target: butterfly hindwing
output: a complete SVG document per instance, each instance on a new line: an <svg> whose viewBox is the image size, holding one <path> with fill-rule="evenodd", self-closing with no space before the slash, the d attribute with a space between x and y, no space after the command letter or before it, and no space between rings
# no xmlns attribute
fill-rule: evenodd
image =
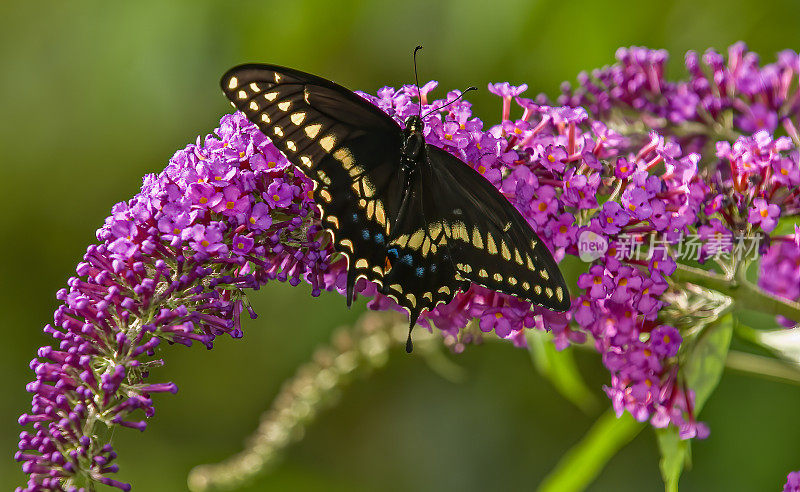
<svg viewBox="0 0 800 492"><path fill-rule="evenodd" d="M394 140L360 136L347 141L328 155L322 158L313 173L325 172L326 183L318 182L314 190L315 201L319 206L322 223L333 232L335 249L347 256L349 261L347 291L348 305L352 299L352 290L357 279L363 277L382 285L387 244L391 234L391 219L390 210L397 210L399 197L394 174L399 160L399 143ZM366 167L358 164L371 159L372 165Z"/></svg>
<svg viewBox="0 0 800 492"><path fill-rule="evenodd" d="M387 248L387 260L381 292L391 297L408 309L411 318L414 322L423 309L433 310L438 304L450 302L458 291L468 289L469 283L458 276L453 264L447 242L444 224L433 216L439 196L425 182L425 173L418 172L410 184L408 204L399 215L397 226L397 234L393 234Z"/></svg>
<svg viewBox="0 0 800 492"><path fill-rule="evenodd" d="M455 268L461 276L493 290L504 292L554 310L565 311L571 306L567 287L551 253L521 215L495 187L475 170L444 150L428 145L427 149L431 175L431 187L438 191L437 217L441 217L448 226L448 241Z"/></svg>

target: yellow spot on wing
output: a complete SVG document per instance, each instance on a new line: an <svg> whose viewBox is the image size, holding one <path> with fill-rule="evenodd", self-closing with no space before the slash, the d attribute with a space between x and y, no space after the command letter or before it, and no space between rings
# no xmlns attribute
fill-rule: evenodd
<svg viewBox="0 0 800 492"><path fill-rule="evenodd" d="M253 111L258 111L260 108L256 102L255 101L251 101L249 105L249 108Z"/></svg>
<svg viewBox="0 0 800 492"><path fill-rule="evenodd" d="M523 259L518 249L516 247L514 253L516 263L520 264L518 265L523 265L524 263Z"/></svg>
<svg viewBox="0 0 800 492"><path fill-rule="evenodd" d="M518 282L516 278L512 276L508 276L510 277L507 277L507 282L511 285L513 286L517 284L517 282Z"/></svg>
<svg viewBox="0 0 800 492"><path fill-rule="evenodd" d="M448 286L443 286L438 289L438 292L447 295L449 295L451 292Z"/></svg>
<svg viewBox="0 0 800 492"><path fill-rule="evenodd" d="M319 194L325 202L331 202L332 198L332 197L328 190L323 189L319 191Z"/></svg>
<svg viewBox="0 0 800 492"><path fill-rule="evenodd" d="M474 226L472 234L472 245L479 249L483 249L484 245L483 244L483 240L480 231L477 226Z"/></svg>
<svg viewBox="0 0 800 492"><path fill-rule="evenodd" d="M297 125L297 126L301 125L304 120L305 120L306 114L307 113L300 111L302 112L297 112L292 114L290 118L293 124Z"/></svg>
<svg viewBox="0 0 800 492"><path fill-rule="evenodd" d="M301 156L300 159L302 164L307 167L311 167L312 163L311 159L309 157L305 156Z"/></svg>
<svg viewBox="0 0 800 492"><path fill-rule="evenodd" d="M273 129L274 134L280 137L283 137L283 131L281 127L279 126L274 126Z"/></svg>
<svg viewBox="0 0 800 492"><path fill-rule="evenodd" d="M457 237L461 239L466 242L470 242L469 234L464 223L459 221L452 224L453 236Z"/></svg>
<svg viewBox="0 0 800 492"><path fill-rule="evenodd" d="M318 134L321 129L322 125L318 123L316 124L309 125L305 127L305 132L309 138L314 139Z"/></svg>
<svg viewBox="0 0 800 492"><path fill-rule="evenodd" d="M431 224L430 224L428 229L430 237L434 240L437 240L439 235L440 234L442 230L442 226L440 222L435 222Z"/></svg>
<svg viewBox="0 0 800 492"><path fill-rule="evenodd" d="M231 77L229 80L228 84L228 88L231 90L235 89L238 85L239 82L237 77Z"/></svg>
<svg viewBox="0 0 800 492"><path fill-rule="evenodd" d="M542 289L540 285L535 285L534 288L534 290L537 295L541 295L542 291Z"/></svg>
<svg viewBox="0 0 800 492"><path fill-rule="evenodd" d="M270 117L265 113L263 113L262 112L261 117L262 122L266 123L270 123L271 122Z"/></svg>
<svg viewBox="0 0 800 492"><path fill-rule="evenodd" d="M408 247L415 250L419 249L425 236L425 232L422 228L413 233L408 242Z"/></svg>
<svg viewBox="0 0 800 492"><path fill-rule="evenodd" d="M416 307L416 300L415 296L411 293L407 293L409 294L406 294L406 298L410 303L413 306L411 307Z"/></svg>
<svg viewBox="0 0 800 492"><path fill-rule="evenodd" d="M244 90L240 90L238 93L238 98L241 99L245 99L247 98L247 94Z"/></svg>
<svg viewBox="0 0 800 492"><path fill-rule="evenodd" d="M277 98L278 94L279 93L274 91L272 92L266 93L264 94L264 98L268 101L273 101Z"/></svg>
<svg viewBox="0 0 800 492"><path fill-rule="evenodd" d="M488 277L488 274L486 270L484 269L480 269L478 273L479 276L484 278Z"/></svg>
<svg viewBox="0 0 800 492"><path fill-rule="evenodd" d="M286 111L290 108L291 104L291 101L284 101L280 103L279 102L277 106L280 110L285 112Z"/></svg>
<svg viewBox="0 0 800 492"><path fill-rule="evenodd" d="M393 243L397 245L402 248L406 246L408 242L409 238L409 234L402 234L395 239Z"/></svg>
<svg viewBox="0 0 800 492"><path fill-rule="evenodd" d="M550 277L549 276L548 272L545 270L541 270L540 272L540 276L545 280L549 280Z"/></svg>
<svg viewBox="0 0 800 492"><path fill-rule="evenodd" d="M510 260L510 252L504 240L502 241L501 242L501 253L502 257L506 260Z"/></svg>
<svg viewBox="0 0 800 492"><path fill-rule="evenodd" d="M330 179L325 172L321 169L317 169L317 174L319 179L322 183L326 185L330 185L331 184L331 180Z"/></svg>
<svg viewBox="0 0 800 492"><path fill-rule="evenodd" d="M341 239L340 242L341 245L349 249L352 254L353 251L353 246L352 241L351 241L348 239Z"/></svg>
<svg viewBox="0 0 800 492"><path fill-rule="evenodd" d="M381 225L385 223L385 213L383 205L381 201L380 200L376 200L375 213L375 218L377 222Z"/></svg>
<svg viewBox="0 0 800 492"><path fill-rule="evenodd" d="M423 240L421 251L423 257L427 257L428 253L431 251L431 247L432 245L430 240L427 234Z"/></svg>
<svg viewBox="0 0 800 492"><path fill-rule="evenodd" d="M529 254L526 253L526 258L527 266L529 270L533 271L536 269L531 258Z"/></svg>
<svg viewBox="0 0 800 492"><path fill-rule="evenodd" d="M563 291L561 287L557 287L555 291L558 301L561 302L563 299Z"/></svg>
<svg viewBox="0 0 800 492"><path fill-rule="evenodd" d="M249 84L250 89L256 93L260 91L260 88L256 82L253 82Z"/></svg>
<svg viewBox="0 0 800 492"><path fill-rule="evenodd" d="M552 298L553 294L553 292L551 288L550 287L546 287L545 289L545 293L548 298Z"/></svg>
<svg viewBox="0 0 800 492"><path fill-rule="evenodd" d="M327 152L330 152L336 144L336 139L333 134L329 134L322 138L319 142L320 146Z"/></svg>
<svg viewBox="0 0 800 492"><path fill-rule="evenodd" d="M491 233L487 233L487 243L486 247L487 251L491 254L497 254L498 251L492 234Z"/></svg>
<svg viewBox="0 0 800 492"><path fill-rule="evenodd" d="M295 152L297 151L297 148L295 144L292 140L287 140L286 142L286 146L290 151Z"/></svg>
<svg viewBox="0 0 800 492"><path fill-rule="evenodd" d="M363 259L358 259L355 263L356 268L362 268L366 269L368 267L368 263L367 260L362 258Z"/></svg>
<svg viewBox="0 0 800 492"><path fill-rule="evenodd" d="M339 228L339 224L338 219L336 216L332 215L329 216L325 219L332 224L337 228Z"/></svg>
<svg viewBox="0 0 800 492"><path fill-rule="evenodd" d="M363 195L368 198L372 197L376 193L376 189L370 181L364 177L362 179Z"/></svg>
<svg viewBox="0 0 800 492"><path fill-rule="evenodd" d="M353 164L353 160L352 155L349 149L345 147L341 147L343 148L338 149L332 154L334 158L341 162L345 169L350 169Z"/></svg>
<svg viewBox="0 0 800 492"><path fill-rule="evenodd" d="M525 280L522 284L522 288L525 290L529 290L530 288L530 284L526 281Z"/></svg>
<svg viewBox="0 0 800 492"><path fill-rule="evenodd" d="M503 278L501 274L497 273L493 274L493 277L496 282L501 282Z"/></svg>

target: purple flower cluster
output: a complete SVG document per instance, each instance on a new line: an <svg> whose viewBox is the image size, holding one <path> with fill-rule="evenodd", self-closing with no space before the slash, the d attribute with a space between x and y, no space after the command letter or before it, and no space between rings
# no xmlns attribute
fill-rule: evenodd
<svg viewBox="0 0 800 492"><path fill-rule="evenodd" d="M616 52L617 64L578 75L578 86L573 89L567 82L562 86L563 93L558 102L563 105L584 107L601 120L621 119L628 123L644 122L648 127L662 134L676 136L687 151L701 151L706 142L721 139L735 140L738 134L751 134L763 129L772 134L781 126L797 142L797 122L791 119L800 112L800 96L796 87L800 64L798 54L788 49L779 53L776 63L759 66L759 55L749 51L744 43L740 42L729 47L727 59L711 48L701 56L692 50L686 53L685 62L689 79L673 82L665 79L665 65L669 55L663 50L651 50L639 47L621 48Z"/></svg>
<svg viewBox="0 0 800 492"><path fill-rule="evenodd" d="M461 93L449 92L446 99L427 101L435 81L421 87L384 88L363 97L400 122L422 110L434 110L426 120L425 139L475 167L520 211L560 262L566 255L579 256L582 236L603 237L609 244L578 278L569 313L556 313L475 285L419 319L422 325L440 330L455 352L489 332L524 347L526 327L550 330L558 348L591 340L611 375L606 391L618 414L626 411L656 427L677 426L682 438L705 437L709 430L694 418L694 393L681 382L679 356L685 334L663 314L682 239L689 233L708 241L698 259L703 263L731 250L736 233L757 233L768 237L782 217L797 215L800 205L796 122L789 117L799 111L797 90L789 90L785 80L800 73L797 55L782 53L778 64L759 68L753 55L734 45L727 65L714 53L705 55L707 70L698 70L697 56L686 56L692 79L676 83L664 80L665 53L635 48L618 52L619 64L582 77L579 89L566 91L559 106L520 97L527 85L491 84L489 90L502 98L501 123L486 129L465 99L438 110ZM54 345L41 348L31 365L37 379L26 387L33 395L32 410L19 419L34 430L22 432L16 457L30 477L26 490L74 490L98 482L128 490L130 486L109 478L116 470L114 450L98 436L98 427L120 425L142 430L154 412L152 394L177 391L173 383L146 383L150 370L161 364L154 349L162 341L190 346L196 341L210 348L218 335L242 336L240 316L245 310L255 318L244 293L273 280L310 283L313 296L325 289L344 293L347 261L335 252L319 222L311 185L241 113L224 116L216 132L176 153L162 173L146 177L139 195L115 206L68 286L57 295L62 302L46 332L55 339ZM762 266L762 288L791 300L800 297L800 230L792 235L772 236ZM373 309L400 309L363 278L355 287ZM645 259L622 254L632 236L648 254ZM791 138L773 135L780 125Z"/></svg>
<svg viewBox="0 0 800 492"><path fill-rule="evenodd" d="M255 318L242 290L258 288L273 278L296 285L302 280L312 285L312 296L336 284L346 267L341 259L333 262L316 219L316 208L311 198L312 182L298 173L262 134L239 113L223 117L218 133L178 151L162 173L145 177L141 192L129 202L116 204L97 236L101 244L90 246L76 274L56 296L64 303L44 330L56 340L56 346L42 347L30 364L38 379L26 387L34 395L31 412L20 417L20 425L32 424L34 432L22 432L16 457L30 477L27 490L78 490L77 484L97 482L128 490L130 486L107 477L118 470L112 448L95 438L97 425L119 425L144 431L147 423L134 415L153 416L153 393L178 391L173 383L146 383L150 368L162 364L153 351L161 341L186 345L198 342L211 349L217 335L241 336L240 315L245 309Z"/></svg>
<svg viewBox="0 0 800 492"><path fill-rule="evenodd" d="M800 492L800 471L795 471L788 474L786 482L783 489L783 492Z"/></svg>

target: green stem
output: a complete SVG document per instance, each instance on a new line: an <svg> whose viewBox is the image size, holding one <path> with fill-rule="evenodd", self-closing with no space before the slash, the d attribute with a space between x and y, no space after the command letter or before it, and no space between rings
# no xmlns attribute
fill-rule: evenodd
<svg viewBox="0 0 800 492"><path fill-rule="evenodd" d="M777 297L744 278L744 269L740 269L736 279L731 278L679 263L675 272L671 275L672 279L678 282L687 282L716 291L733 299L737 309L745 308L772 314L780 315L793 320L800 320L800 303Z"/></svg>
<svg viewBox="0 0 800 492"><path fill-rule="evenodd" d="M785 383L800 384L800 371L784 362L772 358L744 352L736 351L729 351L726 361L726 366L730 369L766 378L772 380Z"/></svg>
<svg viewBox="0 0 800 492"><path fill-rule="evenodd" d="M537 492L576 492L584 490L595 478L614 455L630 441L645 427L645 423L637 422L628 412L617 418L613 410L608 410L598 419L582 440L567 452L538 488Z"/></svg>

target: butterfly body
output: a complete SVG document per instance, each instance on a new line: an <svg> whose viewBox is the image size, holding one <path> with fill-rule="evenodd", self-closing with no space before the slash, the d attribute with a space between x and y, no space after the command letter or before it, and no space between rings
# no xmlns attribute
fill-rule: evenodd
<svg viewBox="0 0 800 492"><path fill-rule="evenodd" d="M248 64L233 68L224 75L220 83L229 100L266 134L283 154L315 183L314 194L323 226L332 233L334 249L348 258L346 297L350 306L356 281L363 277L377 284L380 291L408 311L412 328L421 312L448 302L474 282L562 312L570 307L568 291L553 257L520 213L487 180L467 164L443 150L425 142L423 118L411 115L403 127L375 106L349 90L323 78L292 69L271 65Z"/></svg>

